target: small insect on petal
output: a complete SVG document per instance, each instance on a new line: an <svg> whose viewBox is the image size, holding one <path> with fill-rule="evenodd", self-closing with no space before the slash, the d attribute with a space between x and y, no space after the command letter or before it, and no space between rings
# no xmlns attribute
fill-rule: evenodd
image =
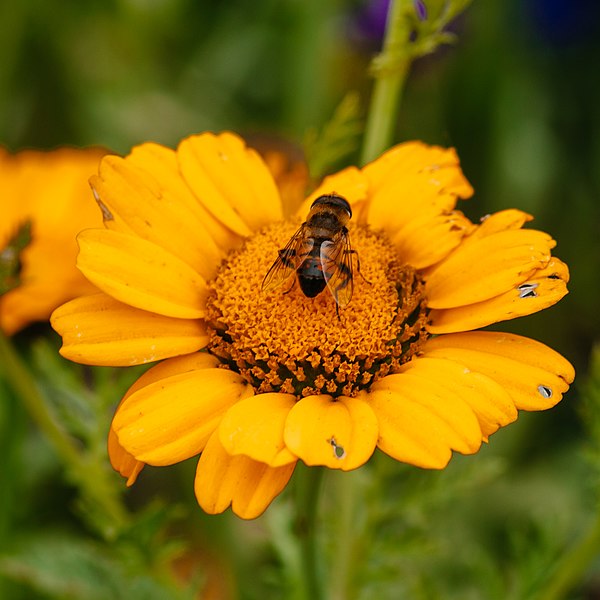
<svg viewBox="0 0 600 600"><path fill-rule="evenodd" d="M539 285L539 283L525 283L518 286L517 289L519 292L519 298L528 298L537 297L537 293L535 290Z"/></svg>
<svg viewBox="0 0 600 600"><path fill-rule="evenodd" d="M545 399L549 399L552 397L553 393L552 388L549 387L544 385L540 384L537 389L541 396L542 395Z"/></svg>
<svg viewBox="0 0 600 600"><path fill-rule="evenodd" d="M101 210L102 216L104 221L114 220L114 216L106 205L102 201L96 189L92 185L92 192L96 202Z"/></svg>
<svg viewBox="0 0 600 600"><path fill-rule="evenodd" d="M344 458L346 454L346 452L343 446L337 444L337 443L334 437L333 437L327 442L332 446L335 458L340 459L340 460Z"/></svg>

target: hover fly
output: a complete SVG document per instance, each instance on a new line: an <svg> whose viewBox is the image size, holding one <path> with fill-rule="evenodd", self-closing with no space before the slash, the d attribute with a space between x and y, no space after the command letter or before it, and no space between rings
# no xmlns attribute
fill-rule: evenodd
<svg viewBox="0 0 600 600"><path fill-rule="evenodd" d="M347 225L352 216L351 206L343 197L333 194L319 196L312 204L306 220L292 237L284 248L279 250L279 255L267 273L262 284L262 290L267 292L284 284L295 274L303 294L311 298L315 297L327 287L336 302L336 311L347 306L351 299L353 291L353 273L352 256L357 253L351 248ZM287 292L293 287L294 281Z"/></svg>

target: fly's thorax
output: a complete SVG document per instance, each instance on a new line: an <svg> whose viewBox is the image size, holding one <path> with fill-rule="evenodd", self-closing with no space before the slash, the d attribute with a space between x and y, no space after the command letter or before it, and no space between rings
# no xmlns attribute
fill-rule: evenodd
<svg viewBox="0 0 600 600"><path fill-rule="evenodd" d="M325 209L321 209L313 214L311 213L304 224L308 236L318 238L331 238L339 234L345 230L349 220L348 214L341 210L339 213Z"/></svg>
<svg viewBox="0 0 600 600"><path fill-rule="evenodd" d="M326 209L335 212L342 212L346 213L349 220L352 216L352 209L350 203L343 197L333 193L319 196L318 198L313 201L310 211L311 212L321 209Z"/></svg>
<svg viewBox="0 0 600 600"><path fill-rule="evenodd" d="M418 352L426 338L427 311L422 280L413 268L399 264L394 249L385 235L359 225L350 225L349 230L353 247L360 257L361 275L354 274L354 291L351 303L341 311L330 293L309 297L298 284L261 294L261 283L275 256L299 226L293 223L279 223L269 227L247 240L243 248L232 253L222 265L217 276L210 284L212 289L208 302L208 319L212 327L209 351L220 358L226 366L240 373L258 392L279 391L302 396L312 394L354 395L378 379L392 372Z"/></svg>

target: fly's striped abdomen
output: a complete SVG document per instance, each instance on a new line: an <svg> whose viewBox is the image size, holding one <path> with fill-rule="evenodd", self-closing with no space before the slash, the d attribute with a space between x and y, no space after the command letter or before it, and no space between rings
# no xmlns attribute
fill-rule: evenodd
<svg viewBox="0 0 600 600"><path fill-rule="evenodd" d="M312 238L312 245L309 251L297 270L298 281L304 295L311 298L316 296L326 287L326 282L323 270L320 254L322 243L325 239Z"/></svg>

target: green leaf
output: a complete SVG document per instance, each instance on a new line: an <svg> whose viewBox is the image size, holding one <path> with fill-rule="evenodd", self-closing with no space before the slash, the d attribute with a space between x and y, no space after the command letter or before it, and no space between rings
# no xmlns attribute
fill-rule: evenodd
<svg viewBox="0 0 600 600"><path fill-rule="evenodd" d="M449 24L454 19L466 9L472 0L445 0L442 2L429 2L427 6L428 14L428 18L423 21L419 21L413 14L412 23L415 38L409 49L410 53L413 58L418 58L433 53L439 46L457 43L457 36L451 32L444 30Z"/></svg>
<svg viewBox="0 0 600 600"><path fill-rule="evenodd" d="M589 370L587 377L581 385L581 398L580 413L583 425L588 434L587 437L587 443L585 449L586 457L594 471L594 483L597 490L600 489L600 343L593 348L591 355Z"/></svg>
<svg viewBox="0 0 600 600"><path fill-rule="evenodd" d="M35 590L61 600L138 600L189 600L197 596L198 589L184 589L163 575L162 580L148 568L146 573L140 569L128 569L126 561L122 561L116 549L59 532L50 532L23 540L14 552L0 556L0 573L29 586Z"/></svg>
<svg viewBox="0 0 600 600"><path fill-rule="evenodd" d="M360 117L360 102L357 92L349 92L338 105L331 119L320 132L313 130L309 131L306 137L304 145L310 172L312 178L318 180L330 172L357 150L361 133L363 129L363 123Z"/></svg>

